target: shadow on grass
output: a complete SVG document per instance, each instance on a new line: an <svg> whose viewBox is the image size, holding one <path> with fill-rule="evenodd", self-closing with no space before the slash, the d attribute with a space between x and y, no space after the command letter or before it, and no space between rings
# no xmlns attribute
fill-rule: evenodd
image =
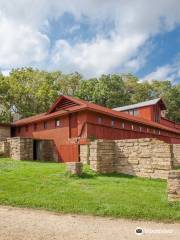
<svg viewBox="0 0 180 240"><path fill-rule="evenodd" d="M59 165L59 162L50 161L38 160L19 160L22 162L25 162L29 163L27 162L32 163L36 163L40 164L38 163L47 164L45 163L49 164L47 163L56 164L58 163ZM15 159L15 161L16 161L16 160Z"/></svg>
<svg viewBox="0 0 180 240"><path fill-rule="evenodd" d="M118 178L126 178L130 179L137 178L136 176L126 175L128 174L114 173L110 173L106 174L108 173L105 174L93 172L83 172L80 176L74 175L76 174L71 174L71 175L67 173L66 176L71 178L78 179L94 179L100 177L108 177L113 178L113 177L117 179Z"/></svg>
<svg viewBox="0 0 180 240"><path fill-rule="evenodd" d="M113 177L120 178L129 178L127 179L137 178L137 176L127 175L129 174L117 173L108 173L104 174L99 174L99 176Z"/></svg>

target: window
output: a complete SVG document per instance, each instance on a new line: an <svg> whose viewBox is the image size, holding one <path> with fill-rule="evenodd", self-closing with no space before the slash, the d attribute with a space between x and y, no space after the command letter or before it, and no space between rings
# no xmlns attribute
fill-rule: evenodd
<svg viewBox="0 0 180 240"><path fill-rule="evenodd" d="M149 132L149 128L147 128L147 132Z"/></svg>
<svg viewBox="0 0 180 240"><path fill-rule="evenodd" d="M55 121L55 125L56 127L60 127L61 124L59 119L56 119Z"/></svg>
<svg viewBox="0 0 180 240"><path fill-rule="evenodd" d="M17 129L19 134L21 131L21 127L17 127L19 128Z"/></svg>
<svg viewBox="0 0 180 240"><path fill-rule="evenodd" d="M27 124L25 127L26 133L28 131L29 127Z"/></svg>
<svg viewBox="0 0 180 240"><path fill-rule="evenodd" d="M121 122L121 128L125 129L123 128L125 128L125 123L123 122Z"/></svg>
<svg viewBox="0 0 180 240"><path fill-rule="evenodd" d="M160 129L158 132L159 136L161 133Z"/></svg>
<svg viewBox="0 0 180 240"><path fill-rule="evenodd" d="M153 131L154 135L156 132L156 130L154 128Z"/></svg>
<svg viewBox="0 0 180 240"><path fill-rule="evenodd" d="M44 129L47 129L47 122L44 122Z"/></svg>
<svg viewBox="0 0 180 240"><path fill-rule="evenodd" d="M102 124L102 117L98 117L98 124Z"/></svg>
<svg viewBox="0 0 180 240"><path fill-rule="evenodd" d="M131 125L131 129L134 130L134 125Z"/></svg>
<svg viewBox="0 0 180 240"><path fill-rule="evenodd" d="M129 114L131 115L134 115L134 110L129 110Z"/></svg>
<svg viewBox="0 0 180 240"><path fill-rule="evenodd" d="M37 130L37 126L36 122L33 126L35 132Z"/></svg>
<svg viewBox="0 0 180 240"><path fill-rule="evenodd" d="M111 120L111 126L114 127L115 125L115 121L113 120Z"/></svg>
<svg viewBox="0 0 180 240"><path fill-rule="evenodd" d="M141 133L142 131L142 127L140 125L139 130Z"/></svg>
<svg viewBox="0 0 180 240"><path fill-rule="evenodd" d="M139 115L139 113L138 109L134 109L134 114L132 115L137 116Z"/></svg>

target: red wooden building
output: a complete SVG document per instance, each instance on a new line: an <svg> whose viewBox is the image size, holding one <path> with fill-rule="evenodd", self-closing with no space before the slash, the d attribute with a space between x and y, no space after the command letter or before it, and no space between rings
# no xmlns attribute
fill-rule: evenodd
<svg viewBox="0 0 180 240"><path fill-rule="evenodd" d="M11 124L11 136L29 137L35 139L52 139L54 141L60 162L73 161L78 161L79 155L79 145L87 143L91 139L122 139L145 138L150 137L159 139L169 143L180 143L180 125L161 117L162 111L166 110L166 107L162 100L163 99L158 99L124 107L125 108L117 108L113 110L108 108L104 107L82 100L67 96L61 96L50 108L47 112L19 120Z"/></svg>

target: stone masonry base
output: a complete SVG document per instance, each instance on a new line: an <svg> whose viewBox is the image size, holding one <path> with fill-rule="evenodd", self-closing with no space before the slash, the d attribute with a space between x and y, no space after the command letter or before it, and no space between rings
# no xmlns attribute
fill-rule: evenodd
<svg viewBox="0 0 180 240"><path fill-rule="evenodd" d="M167 179L169 172L172 168L174 156L173 151L172 145L171 145L159 140L147 138L142 139L138 139L116 140L96 140L91 142L90 144L80 148L80 157L81 161L86 163L89 162L91 169L101 173L113 173L111 172L122 173L137 176L151 178L158 178Z"/></svg>
<svg viewBox="0 0 180 240"><path fill-rule="evenodd" d="M180 201L180 170L173 170L169 172L168 181L168 200L171 201Z"/></svg>

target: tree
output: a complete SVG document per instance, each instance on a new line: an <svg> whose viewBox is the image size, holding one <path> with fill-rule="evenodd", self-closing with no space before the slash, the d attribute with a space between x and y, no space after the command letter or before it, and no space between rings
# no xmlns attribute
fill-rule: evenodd
<svg viewBox="0 0 180 240"><path fill-rule="evenodd" d="M111 75L102 75L99 79L99 80L95 89L96 103L111 108L117 107L125 105L129 103L129 95L127 91L126 90L125 85L122 79L122 76L117 74L113 74Z"/></svg>
<svg viewBox="0 0 180 240"><path fill-rule="evenodd" d="M81 80L78 90L76 92L75 96L76 96L87 101L94 102L96 102L95 89L97 85L98 81L96 78L92 78L94 79L85 80Z"/></svg>
<svg viewBox="0 0 180 240"><path fill-rule="evenodd" d="M178 122L176 123L180 123L180 84L179 84L175 86L174 86L165 93L164 98L168 110L167 117L172 120Z"/></svg>
<svg viewBox="0 0 180 240"><path fill-rule="evenodd" d="M127 105L159 97L163 98L168 108L168 117L173 120L180 121L180 85L178 84L173 86L170 81L158 81L154 80L150 82L146 81L141 83L138 78L130 74L123 74L101 75L100 77L87 80L82 79L82 77L79 73L65 74L59 71L48 72L30 68L23 68L19 69L13 69L8 77L0 74L0 122L10 122L14 113L18 113L23 117L34 115L39 113L46 112L52 104L53 104L60 94L75 96L85 100L89 101L111 108Z"/></svg>

